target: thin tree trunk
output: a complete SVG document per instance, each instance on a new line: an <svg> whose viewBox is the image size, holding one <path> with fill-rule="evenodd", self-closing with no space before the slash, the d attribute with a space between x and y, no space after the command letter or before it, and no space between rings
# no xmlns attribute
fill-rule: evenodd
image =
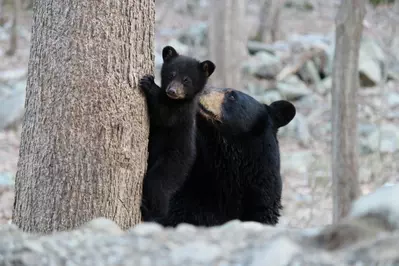
<svg viewBox="0 0 399 266"><path fill-rule="evenodd" d="M246 53L247 34L245 31L245 1L239 0L218 0L211 7L210 23L209 32L210 57L213 59L216 65L215 75L216 79L212 76L212 84L221 87L230 87L240 89L242 85L241 78L241 66Z"/></svg>
<svg viewBox="0 0 399 266"><path fill-rule="evenodd" d="M33 0L25 0L22 5L22 9L26 10L27 9L31 9L33 5Z"/></svg>
<svg viewBox="0 0 399 266"><path fill-rule="evenodd" d="M279 37L279 23L281 10L284 4L285 0L263 0L260 11L259 18L259 22L260 20L257 36L260 41L267 43L275 42Z"/></svg>
<svg viewBox="0 0 399 266"><path fill-rule="evenodd" d="M0 26L3 26L5 24L4 9L4 0L0 0Z"/></svg>
<svg viewBox="0 0 399 266"><path fill-rule="evenodd" d="M10 31L10 46L6 53L9 56L13 56L16 52L17 48L17 44L18 36L17 27L19 23L19 19L21 8L21 0L13 0L13 16L12 25Z"/></svg>
<svg viewBox="0 0 399 266"><path fill-rule="evenodd" d="M139 208L141 199L142 179L146 170L148 135L148 119L144 97L138 88L138 82L141 76L153 72L154 12L155 0L99 0L95 2L86 0L54 0L50 1L34 1L34 15L24 120L16 182L16 193L13 216L13 222L26 231L47 232L74 228L96 217L111 218L123 228L131 227L142 220Z"/></svg>
<svg viewBox="0 0 399 266"><path fill-rule="evenodd" d="M332 167L333 189L333 221L336 222L348 214L352 201L359 196L357 146L357 90L359 86L358 62L360 43L363 27L362 22L365 15L365 1L361 0L343 0L337 14L336 21L336 43L333 76L332 107Z"/></svg>

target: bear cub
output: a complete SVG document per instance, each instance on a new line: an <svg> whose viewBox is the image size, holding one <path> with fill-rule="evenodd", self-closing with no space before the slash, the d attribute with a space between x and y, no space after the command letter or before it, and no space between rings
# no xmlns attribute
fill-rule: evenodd
<svg viewBox="0 0 399 266"><path fill-rule="evenodd" d="M155 84L153 75L146 75L139 82L146 98L150 122L150 128L148 150L149 154L146 174L144 178L141 210L144 221L150 221L166 215L168 211L170 198L183 184L195 160L196 154L195 137L196 131L196 115L198 103L198 95L204 88L208 79L215 69L214 63L208 60L201 62L194 58L178 54L172 46L165 46L162 51L163 63L161 70L161 87Z"/></svg>

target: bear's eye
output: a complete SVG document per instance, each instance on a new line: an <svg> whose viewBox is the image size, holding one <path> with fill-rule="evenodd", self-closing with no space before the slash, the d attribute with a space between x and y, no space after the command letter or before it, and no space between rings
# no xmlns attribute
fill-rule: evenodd
<svg viewBox="0 0 399 266"><path fill-rule="evenodd" d="M228 95L229 100L233 100L232 101L236 100L236 92L234 91L230 91Z"/></svg>
<svg viewBox="0 0 399 266"><path fill-rule="evenodd" d="M169 78L171 78L171 79L175 77L176 76L176 72L174 71L175 72L171 72L171 75L170 73Z"/></svg>
<svg viewBox="0 0 399 266"><path fill-rule="evenodd" d="M188 82L189 84L190 80L188 77L184 77L183 80L183 82L187 84Z"/></svg>

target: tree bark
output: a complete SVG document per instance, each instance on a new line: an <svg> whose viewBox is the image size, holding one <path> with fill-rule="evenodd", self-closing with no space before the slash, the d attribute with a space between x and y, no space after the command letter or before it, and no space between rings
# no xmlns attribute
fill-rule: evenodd
<svg viewBox="0 0 399 266"><path fill-rule="evenodd" d="M242 85L241 78L241 66L247 51L246 49L247 35L244 31L245 24L245 1L239 0L218 0L211 7L209 40L210 56L214 61L216 66L215 73L211 78L213 85L220 87L228 87L240 89Z"/></svg>
<svg viewBox="0 0 399 266"><path fill-rule="evenodd" d="M336 17L336 43L333 74L332 107L332 167L333 189L333 221L336 222L348 214L352 201L358 197L359 193L357 147L357 90L359 86L358 62L360 43L363 27L362 22L366 12L365 1L361 0L346 0L342 1Z"/></svg>
<svg viewBox="0 0 399 266"><path fill-rule="evenodd" d="M123 228L131 227L141 220L140 208L142 181L147 165L148 124L147 109L144 97L137 86L141 76L153 72L153 60L155 8L154 0L98 0L94 2L86 0L53 0L49 1L34 1L34 12L31 49L28 72L27 92L16 183L16 194L12 221L25 231L43 232L72 229L96 217L110 218Z"/></svg>

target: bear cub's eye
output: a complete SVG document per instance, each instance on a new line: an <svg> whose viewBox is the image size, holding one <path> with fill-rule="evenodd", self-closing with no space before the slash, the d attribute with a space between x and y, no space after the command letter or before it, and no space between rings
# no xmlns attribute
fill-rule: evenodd
<svg viewBox="0 0 399 266"><path fill-rule="evenodd" d="M191 82L190 78L186 77L184 77L183 80L183 82L187 84Z"/></svg>

